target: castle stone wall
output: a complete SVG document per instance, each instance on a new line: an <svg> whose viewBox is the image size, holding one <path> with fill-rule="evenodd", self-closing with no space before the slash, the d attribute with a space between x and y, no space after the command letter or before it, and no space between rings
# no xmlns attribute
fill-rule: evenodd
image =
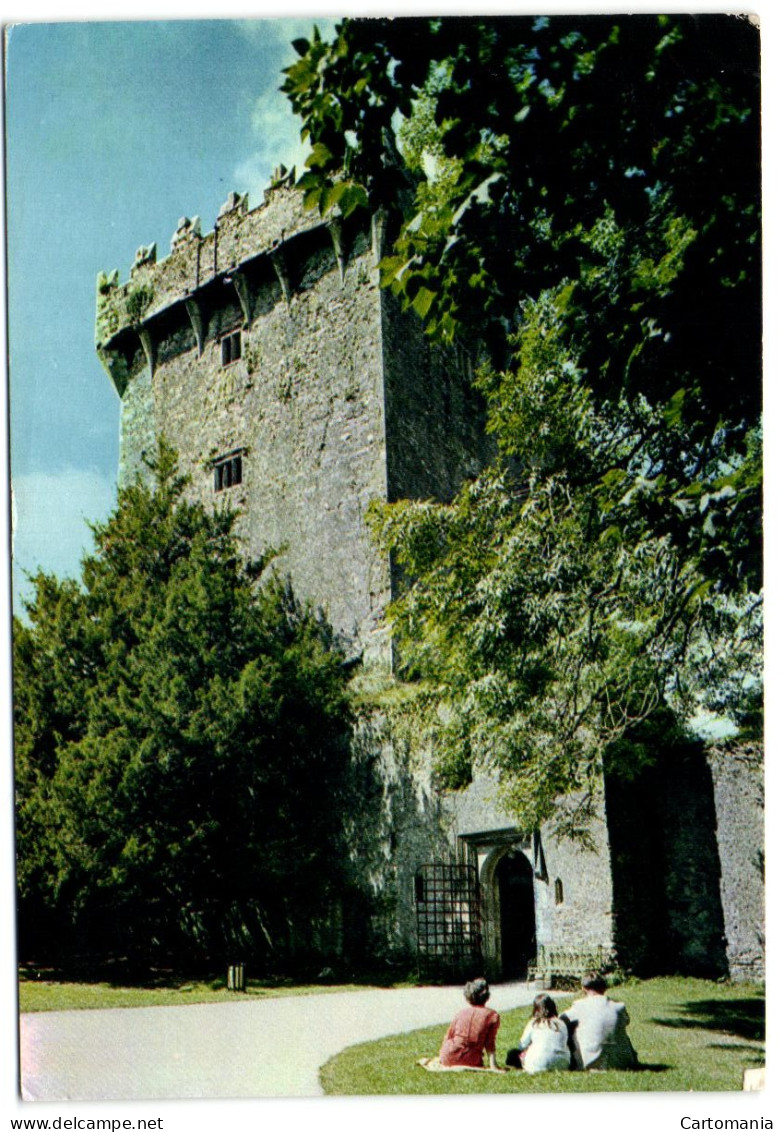
<svg viewBox="0 0 784 1132"><path fill-rule="evenodd" d="M382 711L374 711L357 725L353 740L353 765L350 797L346 799L346 859L349 875L367 911L368 923L365 929L370 953L390 960L416 963L417 931L414 878L421 865L454 858L454 843L444 819L442 799L434 788L426 752L412 748L411 737L401 734Z"/></svg>
<svg viewBox="0 0 784 1132"><path fill-rule="evenodd" d="M764 949L765 933L764 847L764 790L762 752L759 745L750 744L734 748L712 750L707 757L713 785L716 817L716 834L720 864L720 889L723 911L727 958L731 978L738 981L763 981L765 973Z"/></svg>
<svg viewBox="0 0 784 1132"><path fill-rule="evenodd" d="M384 346L385 400L388 443L389 500L431 498L441 501L450 501L467 478L475 477L488 460L489 445L484 426L484 412L471 385L472 367L466 351L459 346L434 346L423 336L421 320L411 312L402 310L396 298L387 291L381 294L382 339Z"/></svg>
<svg viewBox="0 0 784 1132"><path fill-rule="evenodd" d="M587 825L588 840L584 845L555 837L550 822L545 825L541 834L547 877L546 891L542 894L541 942L556 949L575 951L602 951L609 954L615 948L615 920L611 862L606 821L604 796L597 797L597 814Z"/></svg>
<svg viewBox="0 0 784 1132"><path fill-rule="evenodd" d="M143 461L152 457L156 449L156 418L152 382L149 370L142 370L128 386L123 399L120 428L120 487L127 486L138 476L144 479L150 473Z"/></svg>
<svg viewBox="0 0 784 1132"><path fill-rule="evenodd" d="M389 650L380 622L390 594L389 562L371 543L364 516L371 501L388 495L379 295L369 237L353 232L340 271L332 232L325 225L301 220L299 195L282 188L271 205L246 215L240 206L221 218L215 237L188 232L166 261L137 266L129 285L99 294L99 337L104 355L122 375L121 483L128 483L143 467L143 455L154 452L155 436L164 435L178 450L182 470L192 478L191 494L208 505L238 509L237 531L250 558L277 548L276 569L292 578L297 595L320 605L347 646L386 658ZM215 461L238 450L242 457L242 482L216 494L213 481ZM227 366L222 363L221 336L235 330L242 336L241 357ZM128 314L129 296L144 287L149 297L141 322ZM280 244L280 272L260 251ZM241 264L244 282L214 274ZM206 278L204 262L216 269Z"/></svg>
<svg viewBox="0 0 784 1132"><path fill-rule="evenodd" d="M129 283L121 287L114 276L99 278L97 332L99 352L122 397L121 484L137 475L160 434L178 449L182 470L190 476L192 495L210 506L229 506L239 511L236 529L250 558L277 549L276 569L292 578L296 594L321 606L349 651L390 665L390 646L382 621L392 590L390 561L371 542L365 516L371 501L408 497L450 499L466 475L478 473L484 454L483 426L471 393L468 359L460 350L432 348L415 316L403 314L396 299L380 291L370 231L302 211L300 194L284 184L270 194L264 206L248 213L246 198L230 197L212 233L202 236L198 221L180 221L170 257L157 263L153 248L140 249ZM234 452L242 457L242 482L216 493L213 482L214 464ZM221 337L233 333L241 336L241 357L224 365Z"/></svg>
<svg viewBox="0 0 784 1132"><path fill-rule="evenodd" d="M614 920L612 874L603 797L597 799L597 815L589 825L586 845L556 838L552 823L546 823L538 834L530 838L517 829L515 819L505 811L499 800L495 779L479 774L467 789L446 795L443 805L453 841L468 840L479 853L478 864L482 865L482 856L492 852L493 846L518 845L529 858L533 867L537 946L589 953L601 948L609 954L614 948ZM492 912L494 896L487 893L487 904ZM488 949L493 950L493 932L489 934ZM571 799L565 798L561 803L568 806ZM485 883L492 884L492 877L488 875Z"/></svg>
<svg viewBox="0 0 784 1132"><path fill-rule="evenodd" d="M121 398L121 485L142 473L160 435L176 447L194 499L238 511L237 530L249 559L276 548L278 572L291 576L296 595L322 607L351 656L391 666L391 647L382 621L396 584L390 560L373 545L365 519L372 500L449 499L465 479L477 474L490 453L480 408L470 387L470 365L460 348L433 347L418 320L378 287L379 230L303 212L300 194L283 182L252 212L245 198L232 193L212 232L202 235L198 218L179 222L170 256L158 263L155 247L140 249L128 283L120 286L116 273L98 278L97 350ZM750 750L734 756L672 752L636 782L608 781L587 849L557 839L551 826L525 836L499 804L493 780L479 778L465 791L439 796L415 736L403 740L379 711L356 728L351 797L341 800L346 820L346 865L358 899L345 905L335 935L368 940L369 954L412 957L416 947L415 873L423 863L473 860L481 871L486 919L499 911L494 869L510 848L526 855L532 868L537 943L560 949L617 948L621 961L641 972L668 969L760 977L762 966L761 774ZM243 481L215 490L215 463L241 456ZM240 356L226 362L223 335L240 335ZM490 960L501 962L497 922L487 933Z"/></svg>
<svg viewBox="0 0 784 1132"><path fill-rule="evenodd" d="M712 780L704 750L696 743L659 751L656 762L630 780L609 775L607 779L607 809L615 895L617 947L622 965L643 975L666 972L713 977L729 975L725 930L725 914L721 886L721 865L717 835L717 814Z"/></svg>
<svg viewBox="0 0 784 1132"><path fill-rule="evenodd" d="M196 292L212 280L261 254L276 252L280 245L323 224L317 213L303 211L301 192L283 185L270 194L265 204L274 201L274 206L247 210L247 198L234 197L219 217L214 230L202 236L199 218L183 218L173 237L171 253L159 261L154 245L138 258L131 272L131 280L123 286L116 285L99 295L97 326L98 345L107 343L123 328L143 317L149 319Z"/></svg>
<svg viewBox="0 0 784 1132"><path fill-rule="evenodd" d="M374 639L389 593L388 563L371 544L364 517L371 499L386 497L383 405L377 290L357 280L361 272L371 275L367 252L349 265L345 286L335 270L324 273L316 287L292 293L288 304L282 299L242 332L243 356L226 368L220 365L220 334L238 324L239 311L219 310L212 317L202 358L187 353L159 368L154 381L157 428L176 443L196 494L205 504L239 508L237 530L251 558L274 546L282 551L275 567L292 577L296 593L321 604L336 630L351 646L360 638L366 646ZM213 487L213 460L241 447L244 482L216 496ZM316 260L332 254L328 247L313 254Z"/></svg>

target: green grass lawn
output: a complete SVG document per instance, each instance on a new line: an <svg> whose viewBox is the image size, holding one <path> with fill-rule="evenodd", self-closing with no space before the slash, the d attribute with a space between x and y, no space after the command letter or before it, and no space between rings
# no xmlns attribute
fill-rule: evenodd
<svg viewBox="0 0 784 1132"><path fill-rule="evenodd" d="M427 1094L671 1091L725 1091L741 1089L743 1070L764 1064L764 990L758 986L720 984L698 979L665 978L632 982L612 989L609 996L626 1002L631 1017L630 1034L642 1064L640 1071L550 1072L531 1076L519 1071L502 1074L456 1073L429 1073L416 1065L417 1058L436 1055L445 1031L442 1025L351 1047L328 1062L321 1071L322 1087L327 1094ZM531 1012L529 1007L503 1014L498 1042L499 1062L503 1063L507 1049L514 1047ZM559 999L559 1010L564 1010L572 998Z"/></svg>
<svg viewBox="0 0 784 1132"><path fill-rule="evenodd" d="M284 980L270 984L248 979L247 991L239 993L227 990L225 979L187 982L180 984L149 986L125 986L104 982L75 982L28 978L23 975L19 981L19 1002L21 1012L97 1009L223 1002L307 994L319 994L366 989L364 984L298 984Z"/></svg>

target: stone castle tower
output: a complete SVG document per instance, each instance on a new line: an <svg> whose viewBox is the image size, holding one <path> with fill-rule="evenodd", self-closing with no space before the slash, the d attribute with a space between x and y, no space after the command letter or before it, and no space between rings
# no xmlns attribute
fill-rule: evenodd
<svg viewBox="0 0 784 1132"><path fill-rule="evenodd" d="M379 287L377 267L384 243L383 219L347 220L305 212L290 176L279 170L261 206L249 211L247 196L230 195L212 231L202 235L198 218L180 220L168 257L157 263L155 245L139 249L127 284L120 285L117 273L98 276L97 351L121 399L121 485L142 472L160 434L174 443L196 499L239 510L238 531L251 558L276 547L278 568L291 576L296 594L322 607L352 657L391 673L393 656L382 618L397 585L393 567L370 539L364 515L373 499L451 498L464 478L478 473L488 454L480 405L471 389L471 361L464 350L429 344L416 317L403 313L395 297ZM357 886L368 894L373 930L384 954L418 955L421 965L450 958L471 971L479 961L490 977L518 977L534 964L580 966L618 952L622 962L687 970L757 973L762 960L753 934L761 917L756 903L751 926L738 916L736 893L749 890L745 864L761 820L754 787L741 773L717 775L679 772L666 801L648 791L608 785L604 814L595 822L590 849L556 842L551 830L523 831L498 806L492 780L476 780L466 791L444 795L434 789L422 758L412 760L379 717L355 737L361 767L352 835ZM706 832L695 850L695 828Z"/></svg>
<svg viewBox="0 0 784 1132"><path fill-rule="evenodd" d="M377 287L377 265L383 233L378 217L370 228L303 212L300 194L282 174L262 206L249 212L247 198L232 194L221 210L214 231L202 236L198 219L180 221L169 258L157 264L155 246L139 249L129 283L119 287L116 276L98 281L98 352L121 398L121 484L135 476L161 433L175 445L197 496L206 503L228 504L240 511L238 530L250 557L272 547L280 550L279 569L291 575L296 592L321 604L349 651L382 660L389 649L379 625L394 585L389 561L371 545L364 516L371 501L416 497L450 499L464 477L480 470L485 440L470 383L470 361L462 349L429 349L416 317L403 314L394 298Z"/></svg>

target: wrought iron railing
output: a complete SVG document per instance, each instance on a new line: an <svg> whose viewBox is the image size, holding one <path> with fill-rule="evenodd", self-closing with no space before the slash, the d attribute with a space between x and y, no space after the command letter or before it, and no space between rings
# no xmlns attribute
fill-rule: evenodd
<svg viewBox="0 0 784 1132"><path fill-rule="evenodd" d="M604 972L614 967L614 952L610 949L599 945L595 948L579 949L539 945L535 962L529 964L528 979L550 979L560 977L578 978L590 971Z"/></svg>

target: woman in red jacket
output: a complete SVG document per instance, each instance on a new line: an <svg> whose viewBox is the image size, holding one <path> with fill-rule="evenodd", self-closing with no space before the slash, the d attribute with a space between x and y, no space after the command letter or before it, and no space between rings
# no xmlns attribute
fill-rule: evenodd
<svg viewBox="0 0 784 1132"><path fill-rule="evenodd" d="M469 1066L478 1068L483 1066L483 1052L487 1050L490 1069L500 1071L496 1061L496 1037L500 1023L500 1015L485 1005L490 996L490 989L484 977L468 982L464 989L464 995L469 1005L458 1012L451 1024L444 1039L439 1056L440 1063L445 1066Z"/></svg>

